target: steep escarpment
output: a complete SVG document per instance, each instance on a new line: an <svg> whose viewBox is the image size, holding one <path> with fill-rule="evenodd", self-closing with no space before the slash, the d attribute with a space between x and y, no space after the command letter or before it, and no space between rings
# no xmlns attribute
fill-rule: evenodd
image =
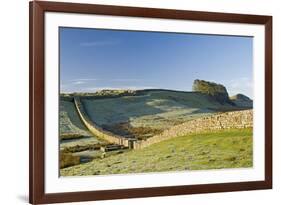
<svg viewBox="0 0 281 205"><path fill-rule="evenodd" d="M232 103L229 98L229 96L227 90L223 85L212 82L201 80L196 79L193 84L192 88L194 92L198 92L202 93L207 94L212 97L217 101L222 104L224 104L229 103L227 104L232 104Z"/></svg>
<svg viewBox="0 0 281 205"><path fill-rule="evenodd" d="M198 79L194 81L193 86L192 88L194 92L198 92L200 93L209 95L211 98L223 105L228 104L242 109L245 108L252 108L253 106L253 100L252 100L248 97L242 94L237 94L231 97L229 97L228 91L224 85L218 84L216 83L203 80L198 80Z"/></svg>

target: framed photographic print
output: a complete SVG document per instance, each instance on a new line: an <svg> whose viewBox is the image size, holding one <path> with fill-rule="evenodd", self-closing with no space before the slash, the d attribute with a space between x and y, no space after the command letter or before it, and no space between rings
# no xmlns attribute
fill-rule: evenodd
<svg viewBox="0 0 281 205"><path fill-rule="evenodd" d="M272 185L272 16L267 16L146 8L34 1L30 5L30 203L49 203L159 196L261 189L270 189Z"/></svg>

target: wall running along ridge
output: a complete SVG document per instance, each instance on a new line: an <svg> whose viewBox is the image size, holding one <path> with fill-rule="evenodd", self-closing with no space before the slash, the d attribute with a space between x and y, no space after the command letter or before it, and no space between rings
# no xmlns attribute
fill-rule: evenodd
<svg viewBox="0 0 281 205"><path fill-rule="evenodd" d="M114 134L105 130L104 130L95 124L93 122L88 116L83 106L79 97L74 97L74 103L78 113L82 121L92 134L103 139L104 139L109 142L112 143L129 147L129 141L132 141L132 139L130 139L123 137L119 135Z"/></svg>
<svg viewBox="0 0 281 205"><path fill-rule="evenodd" d="M206 132L219 130L226 129L236 128L240 129L245 128L253 128L253 110L248 110L228 112L216 114L188 121L179 125L177 125L166 130L159 134L145 140L138 140L130 138L126 138L122 136L114 134L103 129L98 126L90 119L85 111L83 106L79 97L74 97L75 106L80 117L82 121L92 134L98 137L102 138L111 143L122 145L131 148L136 149L140 149L165 140L184 135L189 134Z"/></svg>

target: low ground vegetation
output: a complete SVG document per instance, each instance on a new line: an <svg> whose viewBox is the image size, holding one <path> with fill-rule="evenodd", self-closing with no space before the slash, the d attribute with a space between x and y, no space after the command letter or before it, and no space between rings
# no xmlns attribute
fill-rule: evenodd
<svg viewBox="0 0 281 205"><path fill-rule="evenodd" d="M169 171L200 170L234 168L245 168L253 166L252 150L252 129L248 128L246 129L241 129L223 130L216 132L198 134L194 134L178 137L155 144L141 150L135 150L104 158L105 159L96 159L91 162L74 166L69 168L61 169L61 176L84 175L96 175L115 174L132 173L155 172Z"/></svg>

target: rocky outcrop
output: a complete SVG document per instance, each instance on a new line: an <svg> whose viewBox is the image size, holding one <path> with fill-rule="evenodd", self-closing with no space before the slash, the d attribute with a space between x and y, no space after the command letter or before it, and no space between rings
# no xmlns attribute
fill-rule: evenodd
<svg viewBox="0 0 281 205"><path fill-rule="evenodd" d="M198 79L194 81L193 86L192 88L194 92L198 92L202 93L207 94L217 101L222 104L227 104L225 103L232 104L232 102L230 101L228 93L226 89L223 85L212 82L205 81L203 80L198 80Z"/></svg>

